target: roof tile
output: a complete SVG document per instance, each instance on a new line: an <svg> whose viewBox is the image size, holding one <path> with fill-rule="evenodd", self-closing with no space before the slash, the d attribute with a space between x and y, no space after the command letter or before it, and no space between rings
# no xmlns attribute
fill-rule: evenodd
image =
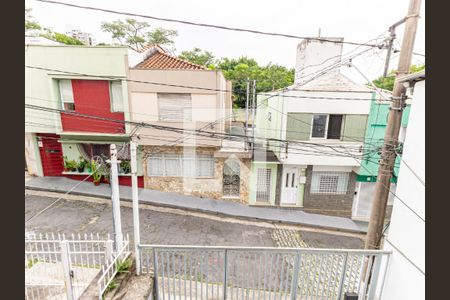
<svg viewBox="0 0 450 300"><path fill-rule="evenodd" d="M189 70L205 70L206 68L200 65L198 65L171 55L165 52L160 46L151 45L143 48L142 52L143 52L152 48L156 50L147 58L136 66L137 69L166 69Z"/></svg>

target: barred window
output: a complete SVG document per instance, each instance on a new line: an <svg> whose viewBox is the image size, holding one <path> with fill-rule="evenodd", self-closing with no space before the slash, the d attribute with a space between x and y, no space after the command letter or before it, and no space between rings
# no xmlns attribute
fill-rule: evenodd
<svg viewBox="0 0 450 300"><path fill-rule="evenodd" d="M214 159L212 155L194 155L172 154L165 153L163 154L154 154L147 158L147 173L149 176L192 177L214 177Z"/></svg>
<svg viewBox="0 0 450 300"><path fill-rule="evenodd" d="M256 195L256 199L257 201L268 202L270 201L271 179L271 169L267 168L258 168L257 171L257 178Z"/></svg>
<svg viewBox="0 0 450 300"><path fill-rule="evenodd" d="M311 194L346 194L348 191L349 176L349 172L335 172L313 171L311 181Z"/></svg>

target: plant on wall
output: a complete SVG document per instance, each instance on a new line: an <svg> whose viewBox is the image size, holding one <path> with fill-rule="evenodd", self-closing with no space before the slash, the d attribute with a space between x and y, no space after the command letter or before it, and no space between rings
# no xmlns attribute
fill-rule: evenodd
<svg viewBox="0 0 450 300"><path fill-rule="evenodd" d="M80 155L79 160L77 164L77 169L79 173L83 172L85 168L87 163L86 159L85 159L81 156Z"/></svg>
<svg viewBox="0 0 450 300"><path fill-rule="evenodd" d="M93 182L96 186L100 184L100 181L102 177L102 174L100 169L100 165L94 160L92 160L91 163L92 172Z"/></svg>
<svg viewBox="0 0 450 300"><path fill-rule="evenodd" d="M120 167L123 173L125 174L129 174L131 170L130 161L126 160L122 160L120 164Z"/></svg>

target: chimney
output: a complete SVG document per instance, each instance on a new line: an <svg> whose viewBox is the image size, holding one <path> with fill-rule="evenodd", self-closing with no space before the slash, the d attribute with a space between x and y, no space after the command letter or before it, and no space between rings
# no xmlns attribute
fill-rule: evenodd
<svg viewBox="0 0 450 300"><path fill-rule="evenodd" d="M322 37L320 38L325 39L328 41L306 38L298 44L297 51L294 84L301 84L315 76L315 74L332 65L341 61L343 43L341 43L345 38L330 38ZM339 73L339 68L337 68L327 74L334 73Z"/></svg>

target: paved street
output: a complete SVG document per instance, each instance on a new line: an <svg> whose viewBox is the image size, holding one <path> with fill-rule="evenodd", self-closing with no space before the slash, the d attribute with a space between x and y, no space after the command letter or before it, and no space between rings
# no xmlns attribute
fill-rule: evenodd
<svg viewBox="0 0 450 300"><path fill-rule="evenodd" d="M244 221L223 221L220 217L210 218L200 217L196 214L183 214L151 209L140 209L141 227L141 243L157 244L223 245L246 246L299 246L339 248L360 248L364 245L360 238L339 235L335 235L309 231L286 229L278 225L255 226ZM112 231L112 212L109 200L99 199L98 201L90 202L79 200L61 200L54 206L26 224L26 230L38 233L53 232L76 233L96 233L105 234ZM36 192L31 192L25 196L25 220L56 200L55 195L43 196ZM123 232L129 233L131 241L133 231L132 212L128 202L128 207L121 207L122 216ZM284 236L282 243L277 237ZM292 240L289 236L295 236Z"/></svg>

